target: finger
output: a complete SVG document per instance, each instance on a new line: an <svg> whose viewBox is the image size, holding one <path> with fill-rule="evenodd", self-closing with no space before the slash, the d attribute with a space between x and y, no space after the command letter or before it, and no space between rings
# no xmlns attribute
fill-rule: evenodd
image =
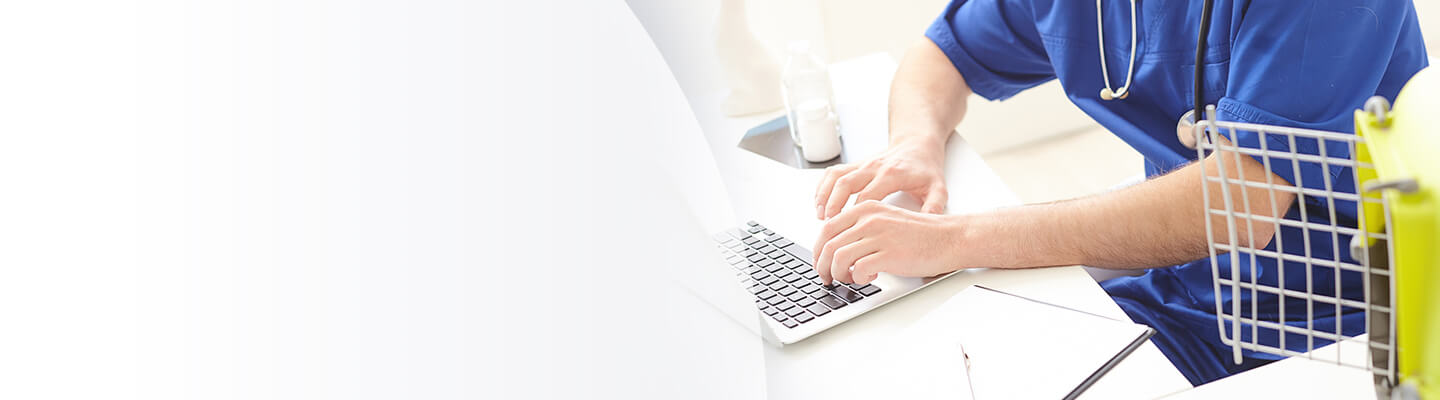
<svg viewBox="0 0 1440 400"><path fill-rule="evenodd" d="M853 225L862 217L878 211L883 210L879 202L867 202L861 204L850 210L827 220L822 227L814 246L811 248L819 252L834 237L847 230ZM818 252L814 261L818 263Z"/></svg>
<svg viewBox="0 0 1440 400"><path fill-rule="evenodd" d="M898 179L888 179L887 175L882 173L873 178L856 196L855 204L859 204L869 200L880 201L890 194L900 190L900 185L901 181Z"/></svg>
<svg viewBox="0 0 1440 400"><path fill-rule="evenodd" d="M830 273L835 256L835 252L839 249L863 239L864 230L851 228L837 235L822 246L816 247L817 251L817 257L812 265L816 268L817 273L821 275L823 283L829 284L835 278Z"/></svg>
<svg viewBox="0 0 1440 400"><path fill-rule="evenodd" d="M831 218L840 213L846 203L851 195L868 185L874 176L874 170L871 168L859 168L839 178L836 182L830 194L826 204L825 217L827 219Z"/></svg>
<svg viewBox="0 0 1440 400"><path fill-rule="evenodd" d="M861 240L846 245L835 250L835 258L831 265L831 275L834 281L845 283L854 283L851 268L854 261L875 251L874 246L875 240Z"/></svg>
<svg viewBox="0 0 1440 400"><path fill-rule="evenodd" d="M876 251L865 256L855 261L852 270L852 276L855 280L855 283L863 285L871 283L878 278L878 273L884 271L883 255L881 251Z"/></svg>
<svg viewBox="0 0 1440 400"><path fill-rule="evenodd" d="M944 184L939 183L931 185L929 189L921 208L921 211L925 213L939 214L944 212L948 201L948 193Z"/></svg>
<svg viewBox="0 0 1440 400"><path fill-rule="evenodd" d="M859 167L855 163L828 167L820 182L815 194L816 214L818 219L824 219L825 215L825 206L836 181L842 176Z"/></svg>
<svg viewBox="0 0 1440 400"><path fill-rule="evenodd" d="M841 247L836 250L831 262L832 268L832 277L836 280L847 283L851 283L855 281L854 275L852 269L857 260L877 251L878 250L877 241L872 239L863 239Z"/></svg>

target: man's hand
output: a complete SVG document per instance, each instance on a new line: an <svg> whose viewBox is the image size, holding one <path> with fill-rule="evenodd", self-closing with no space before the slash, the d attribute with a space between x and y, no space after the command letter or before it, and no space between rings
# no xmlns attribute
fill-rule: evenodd
<svg viewBox="0 0 1440 400"><path fill-rule="evenodd" d="M828 168L816 191L815 199L817 219L829 219L840 214L851 194L856 194L856 205L871 200L880 200L894 192L905 192L923 201L922 212L939 214L944 211L948 196L943 176L944 160L944 143L916 138L893 146L883 153L863 163L839 165Z"/></svg>
<svg viewBox="0 0 1440 400"><path fill-rule="evenodd" d="M813 264L825 285L837 281L848 283L866 284L874 280L879 272L912 277L932 276L952 271L962 264L961 259L965 248L962 244L966 232L960 221L965 217L917 213L872 200L861 203L828 220L822 230L815 246L817 257Z"/></svg>

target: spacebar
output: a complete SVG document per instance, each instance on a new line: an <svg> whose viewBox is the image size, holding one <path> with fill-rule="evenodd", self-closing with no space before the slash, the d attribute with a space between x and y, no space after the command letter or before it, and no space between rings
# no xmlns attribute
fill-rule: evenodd
<svg viewBox="0 0 1440 400"><path fill-rule="evenodd" d="M811 265L813 261L813 254L808 250L797 244L782 248L782 250L799 259L807 265Z"/></svg>

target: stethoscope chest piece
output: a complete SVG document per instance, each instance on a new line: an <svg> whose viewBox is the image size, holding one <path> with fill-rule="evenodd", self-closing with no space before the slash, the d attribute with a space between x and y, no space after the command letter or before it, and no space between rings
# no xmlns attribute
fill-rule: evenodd
<svg viewBox="0 0 1440 400"><path fill-rule="evenodd" d="M1195 149L1197 145L1197 138L1194 129L1195 124L1194 117L1194 110L1187 110L1180 118L1177 122L1176 133L1179 140L1184 146L1191 149Z"/></svg>

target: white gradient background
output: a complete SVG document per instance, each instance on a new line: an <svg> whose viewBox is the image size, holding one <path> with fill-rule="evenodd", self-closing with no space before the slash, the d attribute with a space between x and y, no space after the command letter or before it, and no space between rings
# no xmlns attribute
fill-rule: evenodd
<svg viewBox="0 0 1440 400"><path fill-rule="evenodd" d="M656 177L645 151L653 135L697 129L688 107L640 25L621 1L134 1L9 1L0 9L0 399L733 398L763 393L763 365L750 358L759 343L715 346L693 338L714 333L742 334L737 324L694 315L701 305L654 273L672 253L643 251L641 243L672 240L663 223L682 212Z"/></svg>

